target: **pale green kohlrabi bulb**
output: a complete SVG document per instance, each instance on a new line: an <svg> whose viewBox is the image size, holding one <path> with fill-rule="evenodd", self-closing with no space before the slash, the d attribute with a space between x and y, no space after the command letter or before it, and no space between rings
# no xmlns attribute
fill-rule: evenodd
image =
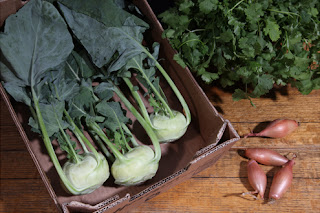
<svg viewBox="0 0 320 213"><path fill-rule="evenodd" d="M79 194L87 194L92 192L99 187L108 179L110 175L109 166L107 161L105 157L100 153L98 154L99 158L98 160L93 153L87 153L83 155L83 158L80 163L75 163L68 161L64 164L63 169L64 172L71 183L79 192Z"/></svg>
<svg viewBox="0 0 320 213"><path fill-rule="evenodd" d="M186 118L181 112L177 111L173 111L174 116L175 117L171 118L168 116L160 114L152 114L150 117L153 127L158 138L159 142L164 143L168 142L172 142L182 137L185 133L188 127Z"/></svg>
<svg viewBox="0 0 320 213"><path fill-rule="evenodd" d="M136 147L124 154L125 158L126 159L122 160L116 159L111 168L111 172L115 180L116 185L117 184L126 186L137 185L146 181L152 178L156 173L158 169L159 163L158 161L154 160L154 151L150 147L143 145Z"/></svg>

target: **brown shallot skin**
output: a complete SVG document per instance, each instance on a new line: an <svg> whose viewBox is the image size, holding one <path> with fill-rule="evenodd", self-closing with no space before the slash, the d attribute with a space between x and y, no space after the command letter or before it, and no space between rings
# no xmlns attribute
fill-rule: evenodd
<svg viewBox="0 0 320 213"><path fill-rule="evenodd" d="M277 152L273 150L264 148L250 148L245 150L245 156L249 158L249 159L253 159L259 163L264 165L271 166L281 166L288 162L289 159L285 157Z"/></svg>
<svg viewBox="0 0 320 213"><path fill-rule="evenodd" d="M253 187L255 191L250 191L242 194L242 195L246 195L249 194L253 196L257 199L259 198L257 197L256 197L252 194L258 194L258 197L259 195L261 199L264 199L264 195L267 183L267 177L265 173L256 161L251 159L252 160L249 160L247 165L248 179L251 186Z"/></svg>
<svg viewBox="0 0 320 213"><path fill-rule="evenodd" d="M277 171L273 178L269 193L269 203L272 203L280 199L289 188L291 186L293 178L293 167L295 163L294 159L291 159L293 160L289 160L278 172Z"/></svg>
<svg viewBox="0 0 320 213"><path fill-rule="evenodd" d="M294 120L286 119L277 119L273 121L265 128L265 129L258 133L250 133L244 136L244 138L251 137L264 137L277 138L281 138L286 136L293 132L295 130L296 130L300 123Z"/></svg>

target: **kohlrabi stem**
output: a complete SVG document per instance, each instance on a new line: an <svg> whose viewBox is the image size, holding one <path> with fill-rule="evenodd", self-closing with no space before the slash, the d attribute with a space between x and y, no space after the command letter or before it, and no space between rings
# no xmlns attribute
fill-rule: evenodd
<svg viewBox="0 0 320 213"><path fill-rule="evenodd" d="M31 106L29 106L29 108L31 112L32 117L36 120L38 119L37 116L35 109Z"/></svg>
<svg viewBox="0 0 320 213"><path fill-rule="evenodd" d="M88 146L91 151L96 157L98 159L99 159L99 155L96 149L95 148L83 133L75 123L67 111L64 108L64 114L67 119L69 123L73 128L73 131L76 136L84 148L84 150L88 152L88 151L86 147L83 143L83 142Z"/></svg>
<svg viewBox="0 0 320 213"><path fill-rule="evenodd" d="M185 100L181 94L179 90L176 86L175 84L170 77L166 72L162 66L158 63L154 57L150 54L153 59L154 61L155 59L156 66L166 80L177 97L181 104L184 110L187 120L187 124L188 126L191 121L191 114L188 106Z"/></svg>
<svg viewBox="0 0 320 213"><path fill-rule="evenodd" d="M141 115L130 102L123 94L119 89L118 87L114 85L114 91L125 105L127 108L135 117L142 126L147 133L151 140L155 150L155 153L154 160L158 162L160 160L161 156L161 150L158 138L157 137L153 130L153 129L144 119Z"/></svg>
<svg viewBox="0 0 320 213"><path fill-rule="evenodd" d="M122 122L122 127L126 133L130 135L131 137L131 141L134 147L138 147L139 145L135 138L127 126L123 123Z"/></svg>
<svg viewBox="0 0 320 213"><path fill-rule="evenodd" d="M79 162L80 164L81 160L78 155L75 151L75 150L72 145L69 138L68 137L64 130L61 126L59 122L58 122L60 133L61 133L63 138L66 142L68 144L69 150L72 152L68 154L72 154L72 158L74 161L74 163L78 164Z"/></svg>
<svg viewBox="0 0 320 213"><path fill-rule="evenodd" d="M39 102L33 87L31 87L32 96L34 105L35 105L35 109L40 129L41 129L43 141L52 162L60 178L64 185L70 193L75 194L79 193L78 192L67 178L61 166L53 148L52 144L47 132L43 119L40 109Z"/></svg>
<svg viewBox="0 0 320 213"><path fill-rule="evenodd" d="M117 115L114 110L112 110L118 124L119 129L122 139L122 140L125 144L126 147L128 151L132 150L132 149L127 142L126 137L125 137L123 129L121 124L119 120Z"/></svg>
<svg viewBox="0 0 320 213"><path fill-rule="evenodd" d="M103 143L98 135L92 131L90 131L93 136L95 140L95 142L97 142L100 147L102 151L111 162L114 162L115 160L114 156L112 155Z"/></svg>
<svg viewBox="0 0 320 213"><path fill-rule="evenodd" d="M88 125L107 145L112 151L112 152L114 155L118 160L123 162L126 161L126 157L122 154L119 151L110 141L108 138L97 123L95 122L89 122Z"/></svg>
<svg viewBox="0 0 320 213"><path fill-rule="evenodd" d="M171 109L168 104L163 98L161 94L159 92L150 81L146 74L145 73L143 69L135 59L134 57L133 59L136 64L138 68L137 70L141 73L142 77L144 78L152 90L155 95L160 101L166 110L166 111L172 119L174 116L174 115ZM153 57L150 53L149 54Z"/></svg>
<svg viewBox="0 0 320 213"><path fill-rule="evenodd" d="M72 131L74 135L75 134L76 137L80 143L80 144L82 148L85 153L89 153L89 151L85 145L84 141L82 139L78 133L74 130Z"/></svg>
<svg viewBox="0 0 320 213"><path fill-rule="evenodd" d="M144 51L147 56L152 59L155 63L155 65L161 73L168 83L177 97L181 104L185 112L187 120L187 124L188 126L191 121L191 114L188 106L186 102L178 89L170 77L166 72L164 69L154 57L144 46L140 44Z"/></svg>
<svg viewBox="0 0 320 213"><path fill-rule="evenodd" d="M80 81L81 80L74 70L68 62L66 62L67 65L73 74L74 76L77 80L78 81Z"/></svg>
<svg viewBox="0 0 320 213"><path fill-rule="evenodd" d="M56 121L59 127L60 132L63 138L68 145L69 149L71 153L68 153L72 155L72 157L76 164L80 163L81 161L81 160L73 147L73 146L70 141L70 140L66 134L64 129L63 129L59 120L57 117L56 113L54 113ZM55 108L53 107L52 106L52 110L55 111Z"/></svg>
<svg viewBox="0 0 320 213"><path fill-rule="evenodd" d="M133 89L134 87L131 81L127 78L123 78L124 82L126 83L132 94L139 106L141 112L145 120L151 125L152 125L149 115L149 113L148 113L144 103L143 102L140 96L137 91L136 91Z"/></svg>

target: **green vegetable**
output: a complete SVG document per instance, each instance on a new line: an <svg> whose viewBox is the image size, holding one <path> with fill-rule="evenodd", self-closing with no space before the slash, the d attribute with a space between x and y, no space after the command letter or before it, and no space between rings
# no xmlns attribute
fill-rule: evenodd
<svg viewBox="0 0 320 213"><path fill-rule="evenodd" d="M115 183L123 185L135 185L146 181L152 178L156 174L159 165L157 161L154 160L154 151L150 147L146 146L139 146L127 152L124 156L126 160L121 160L117 159L113 164L111 170L112 174L116 181Z"/></svg>
<svg viewBox="0 0 320 213"><path fill-rule="evenodd" d="M170 43L178 52L175 56L175 60L184 67L188 67L206 83L218 83L223 87L229 87L234 88L233 100L257 98L266 94L276 85L284 86L289 83L298 89L303 94L307 94L316 89L320 89L319 54L320 47L319 42L319 16L320 4L318 0L288 1L247 1L189 0L178 0L174 7L159 15L165 29L163 36L169 39Z"/></svg>
<svg viewBox="0 0 320 213"><path fill-rule="evenodd" d="M117 152L111 143L106 140L103 135L99 135L108 145L114 154L116 159L112 165L111 172L115 179L115 183L127 186L139 184L153 177L157 172L161 155L161 150L158 138L152 129L140 114L122 93L114 84L110 82L108 83L101 83L97 90L101 90L102 86L106 90L111 90L115 92L128 109L130 111L145 130L151 141L154 147L154 151L149 147L145 145L141 145L136 142L133 135L127 127L124 119L118 119L122 117L120 113L120 106L117 105L118 109L107 102L103 102L97 105L97 111L111 118L113 117L114 122L110 122L109 120L103 124L114 132L117 127L121 133L118 134L121 139L120 143L123 144L122 149L122 154ZM133 148L128 146L126 137L124 136L124 132L127 134L132 142ZM114 123L111 127L110 123ZM117 113L111 113L113 112L119 112Z"/></svg>
<svg viewBox="0 0 320 213"><path fill-rule="evenodd" d="M4 30L0 35L1 52L2 56L0 63L2 84L9 94L18 102L22 102L29 106L32 116L29 121L32 130L42 136L44 144L66 191L74 195L91 193L102 185L110 176L108 160L112 162L111 171L116 184L128 186L139 184L152 178L157 172L161 155L160 140L167 142L175 140L184 135L191 120L191 115L186 102L173 82L157 60L160 45L154 44L152 53L142 44L143 34L149 26L143 20L124 10L124 1L84 1L63 0L54 5L46 1L34 0L29 2L18 12L7 19ZM176 95L182 106L186 116L170 107L156 75L156 69L162 74ZM152 146L138 142L128 126L131 121L125 114L128 109L144 129L152 142ZM131 79L134 75L147 90L146 94L153 109L153 114L149 115L135 86L131 83ZM61 166L51 142L57 140L61 150L66 152L67 161ZM121 84L128 86L140 109L140 113L121 91ZM89 133L104 154L99 153L83 131ZM121 102L115 102L114 95L120 98ZM125 105L126 109L122 108L121 104Z"/></svg>
<svg viewBox="0 0 320 213"><path fill-rule="evenodd" d="M129 109L145 129L153 144L155 151L145 145L138 144L128 127L129 119L125 116L125 112L121 107L119 103L111 101L112 96L107 95L105 93L112 94L114 89L114 85L103 82L93 89L90 83L83 81L79 92L69 103L72 112L73 119L78 120L84 120L84 125L88 127L89 132L94 136L97 141L101 140L100 146L112 163L111 169L111 173L115 180L116 184L128 186L139 184L153 177L157 172L161 155L161 150L156 136L153 131L146 123L140 115L123 95L122 99ZM104 97L103 101L98 97ZM102 130L106 128L106 133ZM133 147L129 145L130 141ZM117 92L121 95L120 91Z"/></svg>
<svg viewBox="0 0 320 213"><path fill-rule="evenodd" d="M108 78L112 78L112 82L118 82L122 79L129 88L133 96L139 105L140 111L146 121L153 129L161 142L171 142L183 136L191 120L191 115L187 104L172 80L157 60L159 47L156 43L153 47L154 52L150 53L148 49L142 45L143 34L149 25L116 5L111 0L106 1L102 4L92 4L89 8L84 5L75 7L72 1L64 0L60 7L68 24L79 41L86 49L90 55L94 63L104 74ZM186 114L185 117L171 109L167 102L163 92L159 85L159 79L154 75L157 68L170 86L180 102ZM150 118L145 106L140 96L137 91L137 87L132 85L129 78L134 75L131 73L136 73L138 79L148 90L149 101L154 110L153 114ZM156 125L152 119L159 120L163 120L164 116L172 126L163 125L163 122ZM121 19L114 19L111 23L108 16L121 16Z"/></svg>
<svg viewBox="0 0 320 213"><path fill-rule="evenodd" d="M46 148L51 159L58 173L62 183L66 190L74 195L90 193L103 184L109 176L109 166L104 156L98 153L71 118L66 110L65 101L77 91L77 85L72 81L67 81L61 71L64 63L74 47L71 36L68 31L67 26L57 10L51 3L38 0L34 0L25 5L19 12L9 17L6 22L4 32L0 34L1 51L4 57L1 61L1 76L3 84L7 91L16 101L24 103L29 106L33 115L29 123L33 128L33 130L41 134ZM51 143L52 139L57 139L62 150L67 151L69 159L62 168ZM84 152L80 154L75 144L66 133L66 129L72 130L78 138ZM86 147L90 147L91 153Z"/></svg>

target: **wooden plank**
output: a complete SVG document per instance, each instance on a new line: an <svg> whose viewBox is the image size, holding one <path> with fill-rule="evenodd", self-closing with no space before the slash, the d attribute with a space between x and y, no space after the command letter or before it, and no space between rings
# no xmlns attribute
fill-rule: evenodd
<svg viewBox="0 0 320 213"><path fill-rule="evenodd" d="M2 126L14 126L14 123L11 117L8 109L2 97L0 97L0 121Z"/></svg>
<svg viewBox="0 0 320 213"><path fill-rule="evenodd" d="M292 148L298 148L302 149L304 148L312 147L316 149L320 147L320 140L319 136L320 130L320 122L315 123L300 123L300 125L295 131L283 138L277 139L265 138L251 137L246 139L242 139L236 143L234 147L258 146L259 147L268 147L272 148L279 147L279 148L284 147L284 148L289 146ZM238 134L242 136L248 133L254 129L254 132L258 132L263 129L260 129L256 131L255 128L263 123L253 122L255 123L232 123Z"/></svg>
<svg viewBox="0 0 320 213"><path fill-rule="evenodd" d="M216 164L197 174L195 177L200 178L234 178L238 177L242 178L246 178L248 177L246 168L248 160L240 155L238 149L233 148L223 156ZM317 150L304 150L297 153L297 157L295 161L295 165L293 170L295 178L308 179L312 178L316 179L320 179L320 152ZM260 165L263 170L264 170L268 177L273 177L274 173L281 167L274 167L270 166ZM297 151L298 150L286 149L273 149L283 155Z"/></svg>
<svg viewBox="0 0 320 213"><path fill-rule="evenodd" d="M230 93L212 89L219 95L215 96L209 91L209 97L213 104L221 107L223 117L229 119L240 135L244 134L260 126L262 122L269 121L281 117L287 117L301 121L301 125L293 134L281 139L257 138L250 138L238 141L229 152L225 155L215 164L189 180L146 202L131 212L271 212L275 211L282 212L320 212L320 192L320 140L318 136L320 132L319 105L320 92L316 91L309 96L303 96L293 89L288 89L289 96L277 92L277 99L256 99L257 108L252 108L247 101L232 102ZM21 138L7 111L1 99L1 136L0 149L1 161L0 165L1 197L0 212L57 212L56 208L51 199L37 172ZM256 201L249 197L239 197L241 193L252 189L247 180L246 164L247 160L239 155L238 150L251 147L264 147L274 149L283 155L294 151L298 156L294 170L294 178L293 185L281 200L273 205L266 204L261 201ZM267 174L269 188L276 169L272 167L261 166ZM309 102L309 107L303 106ZM221 99L217 101L216 97Z"/></svg>
<svg viewBox="0 0 320 213"><path fill-rule="evenodd" d="M12 150L17 150L15 151L21 150L19 151L27 150L25 144L16 127L17 126L4 126L6 127L1 127L0 138L1 144L0 142L0 147L1 151Z"/></svg>
<svg viewBox="0 0 320 213"><path fill-rule="evenodd" d="M28 151L24 150L25 151L1 151L0 162L1 173L0 176L1 179L20 179L18 178L32 179L36 178L39 179L41 178L37 169L35 166L33 161Z"/></svg>
<svg viewBox="0 0 320 213"><path fill-rule="evenodd" d="M57 213L58 211L52 200L49 195L46 188L43 183L41 179L19 179L11 178L9 179L1 179L0 185L1 189L0 194L0 212L13 213L23 212L24 213Z"/></svg>
<svg viewBox="0 0 320 213"><path fill-rule="evenodd" d="M287 118L296 119L302 122L320 122L320 90L314 90L308 95L302 95L297 89L289 87L281 89L284 91L280 92L274 89L269 95L259 99L252 99L256 106L253 108L248 100L242 100L236 102L232 100L232 94L214 87L205 87L204 90L211 102L222 115L226 119L228 119L232 122L257 122L273 120L279 118Z"/></svg>
<svg viewBox="0 0 320 213"><path fill-rule="evenodd" d="M246 178L234 177L236 178L193 178L177 186L145 203L132 211L132 212L294 212L299 213L303 212L307 213L315 212L319 212L320 206L320 179L307 179L295 178L293 181L293 185L282 198L279 202L272 204L274 205L267 204L263 201L255 200L251 197L241 197L240 194L249 190L252 190ZM271 179L269 177L268 182L270 183Z"/></svg>
<svg viewBox="0 0 320 213"><path fill-rule="evenodd" d="M8 109L2 97L0 99L0 121L1 125L0 132L0 142L1 140L0 147L1 151L8 150L26 150L25 144L24 143L19 133L17 128L14 123L12 119Z"/></svg>
<svg viewBox="0 0 320 213"><path fill-rule="evenodd" d="M28 152L16 151L11 151L9 152L2 152L0 159L1 173L0 178L40 178L37 170ZM228 178L233 177L247 177L246 168L247 159L238 154L239 149L233 148L223 156L216 164L212 166L200 173L195 176L198 177L224 177ZM304 178L320 178L320 154L319 150L306 150L300 151L289 149L273 149L284 155L294 152L298 154L297 155L296 164L294 168L295 173L295 177ZM272 176L276 170L269 166L261 166L268 175L268 176Z"/></svg>

